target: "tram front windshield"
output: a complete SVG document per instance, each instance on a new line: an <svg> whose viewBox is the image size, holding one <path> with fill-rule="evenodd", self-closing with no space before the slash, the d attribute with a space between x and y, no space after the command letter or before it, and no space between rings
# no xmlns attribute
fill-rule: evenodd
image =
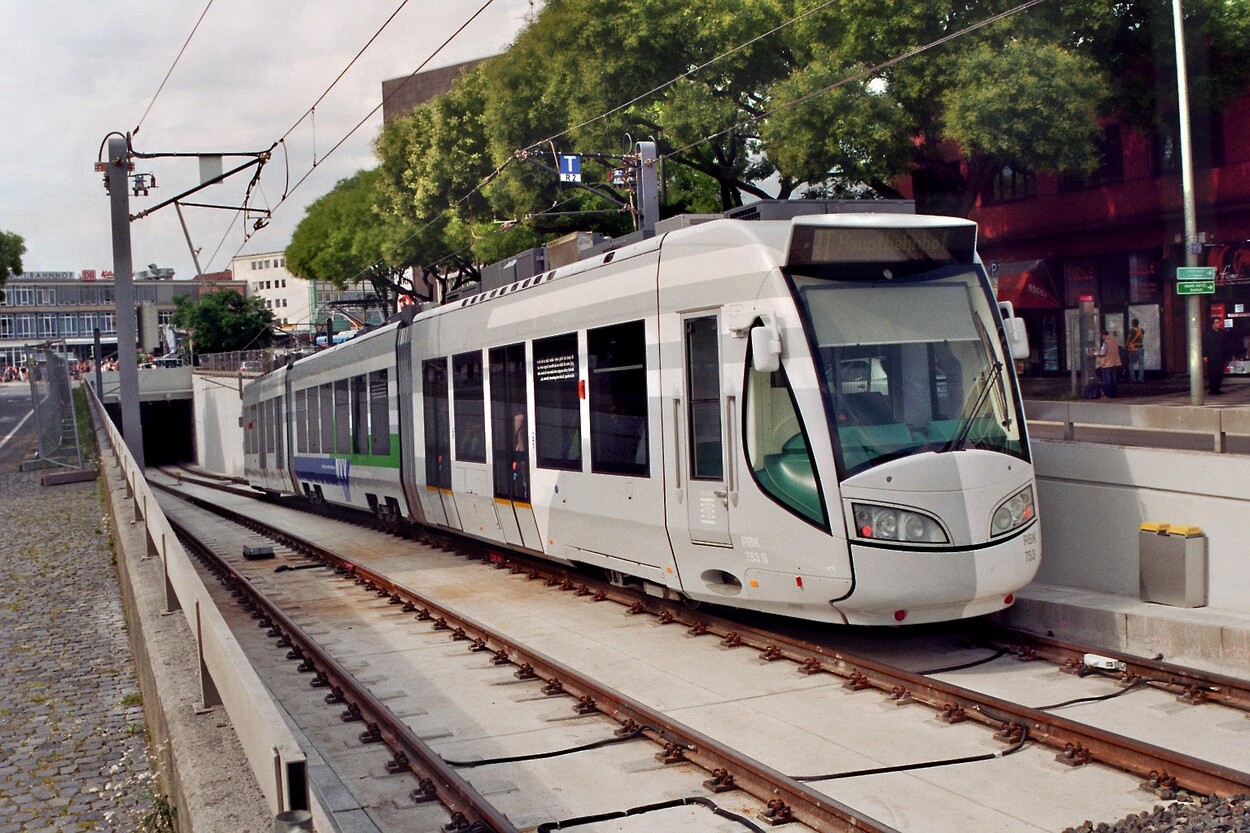
<svg viewBox="0 0 1250 833"><path fill-rule="evenodd" d="M791 273L817 352L818 367L836 428L839 470L842 478L887 461L922 452L953 452L972 447L1025 457L1018 415L1003 348L977 266L945 265L897 278L885 267L869 278L862 263L846 273L828 265L808 275Z"/></svg>

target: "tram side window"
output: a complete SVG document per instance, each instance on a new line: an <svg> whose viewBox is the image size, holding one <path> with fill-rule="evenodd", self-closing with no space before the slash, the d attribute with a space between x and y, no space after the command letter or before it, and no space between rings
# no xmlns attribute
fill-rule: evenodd
<svg viewBox="0 0 1250 833"><path fill-rule="evenodd" d="M385 368L369 374L368 390L369 396L371 443L371 454L388 457L391 452L391 441L389 421L389 409L388 372Z"/></svg>
<svg viewBox="0 0 1250 833"><path fill-rule="evenodd" d="M319 387L311 387L306 390L308 402L307 409L308 431L308 445L307 452L312 453L321 453L320 432L320 416Z"/></svg>
<svg viewBox="0 0 1250 833"><path fill-rule="evenodd" d="M294 393L295 400L294 415L296 430L296 453L307 453L308 447L307 417L308 413L307 400L307 390L299 390Z"/></svg>
<svg viewBox="0 0 1250 833"><path fill-rule="evenodd" d="M822 526L827 522L816 479L814 463L794 401L793 393L783 368L771 374L751 369L748 373L745 408L746 420L744 435L748 459L753 477L762 489L780 504L801 517Z"/></svg>
<svg viewBox="0 0 1250 833"><path fill-rule="evenodd" d="M578 372L578 341L576 332L533 341L533 373L535 404L536 462L539 467L577 471L581 471L581 419Z"/></svg>
<svg viewBox="0 0 1250 833"><path fill-rule="evenodd" d="M335 440L334 419L335 415L334 400L334 391L332 383L327 383L320 386L320 416L321 452L325 454L332 454L335 450Z"/></svg>
<svg viewBox="0 0 1250 833"><path fill-rule="evenodd" d="M362 374L350 378L350 388L352 419L351 430L351 453L363 455L369 453L369 409L367 379L367 374Z"/></svg>
<svg viewBox="0 0 1250 833"><path fill-rule="evenodd" d="M645 330L642 320L588 331L587 338L590 388L589 393L592 472L649 477L645 350Z"/></svg>
<svg viewBox="0 0 1250 833"><path fill-rule="evenodd" d="M453 391L455 410L456 459L460 461L486 463L483 369L482 355L480 351L474 351L453 356Z"/></svg>
<svg viewBox="0 0 1250 833"><path fill-rule="evenodd" d="M341 379L333 382L334 438L336 453L341 454L349 453L351 449L351 422L349 380Z"/></svg>

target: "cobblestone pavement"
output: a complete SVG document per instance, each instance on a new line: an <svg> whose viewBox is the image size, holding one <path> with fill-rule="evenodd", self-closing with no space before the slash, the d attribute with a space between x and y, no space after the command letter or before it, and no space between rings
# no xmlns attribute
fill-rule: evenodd
<svg viewBox="0 0 1250 833"><path fill-rule="evenodd" d="M0 833L23 831L138 831L148 829L142 820L154 809L154 782L148 759L143 712L104 512L95 483L40 487L38 472L0 471Z"/></svg>

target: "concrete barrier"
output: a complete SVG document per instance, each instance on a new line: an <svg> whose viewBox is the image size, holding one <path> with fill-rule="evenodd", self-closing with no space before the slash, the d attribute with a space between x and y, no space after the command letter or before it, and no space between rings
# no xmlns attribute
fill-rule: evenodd
<svg viewBox="0 0 1250 833"><path fill-rule="evenodd" d="M125 480L129 497L134 501L135 523L145 526L149 555L162 558L166 584L166 606L169 611L181 611L197 640L200 659L200 707L222 705L228 715L255 778L274 816L293 810L309 810L318 831L330 831L338 829L314 792L309 790L305 754L212 599L196 569L169 524L119 432L103 412L98 400L92 395L93 417L105 430L110 448Z"/></svg>

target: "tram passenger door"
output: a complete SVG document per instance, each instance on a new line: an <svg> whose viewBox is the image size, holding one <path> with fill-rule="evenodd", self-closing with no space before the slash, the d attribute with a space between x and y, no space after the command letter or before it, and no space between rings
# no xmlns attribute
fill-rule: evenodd
<svg viewBox="0 0 1250 833"><path fill-rule="evenodd" d="M426 489L434 492L433 499L425 504L433 521L454 528L460 528L459 521L451 491L451 456L449 414L449 396L447 359L441 358L423 361L423 405L426 477Z"/></svg>
<svg viewBox="0 0 1250 833"><path fill-rule="evenodd" d="M684 407L682 432L686 441L680 445L678 463L687 482L687 518L691 543L727 547L732 546L729 523L731 487L726 470L726 433L732 423L731 398L723 396L719 342L719 317L715 314L701 314L683 318L683 343Z"/></svg>
<svg viewBox="0 0 1250 833"><path fill-rule="evenodd" d="M492 465L496 511L507 544L542 550L531 501L530 482L530 427L528 417L525 344L515 344L493 349L489 351L492 448Z"/></svg>

